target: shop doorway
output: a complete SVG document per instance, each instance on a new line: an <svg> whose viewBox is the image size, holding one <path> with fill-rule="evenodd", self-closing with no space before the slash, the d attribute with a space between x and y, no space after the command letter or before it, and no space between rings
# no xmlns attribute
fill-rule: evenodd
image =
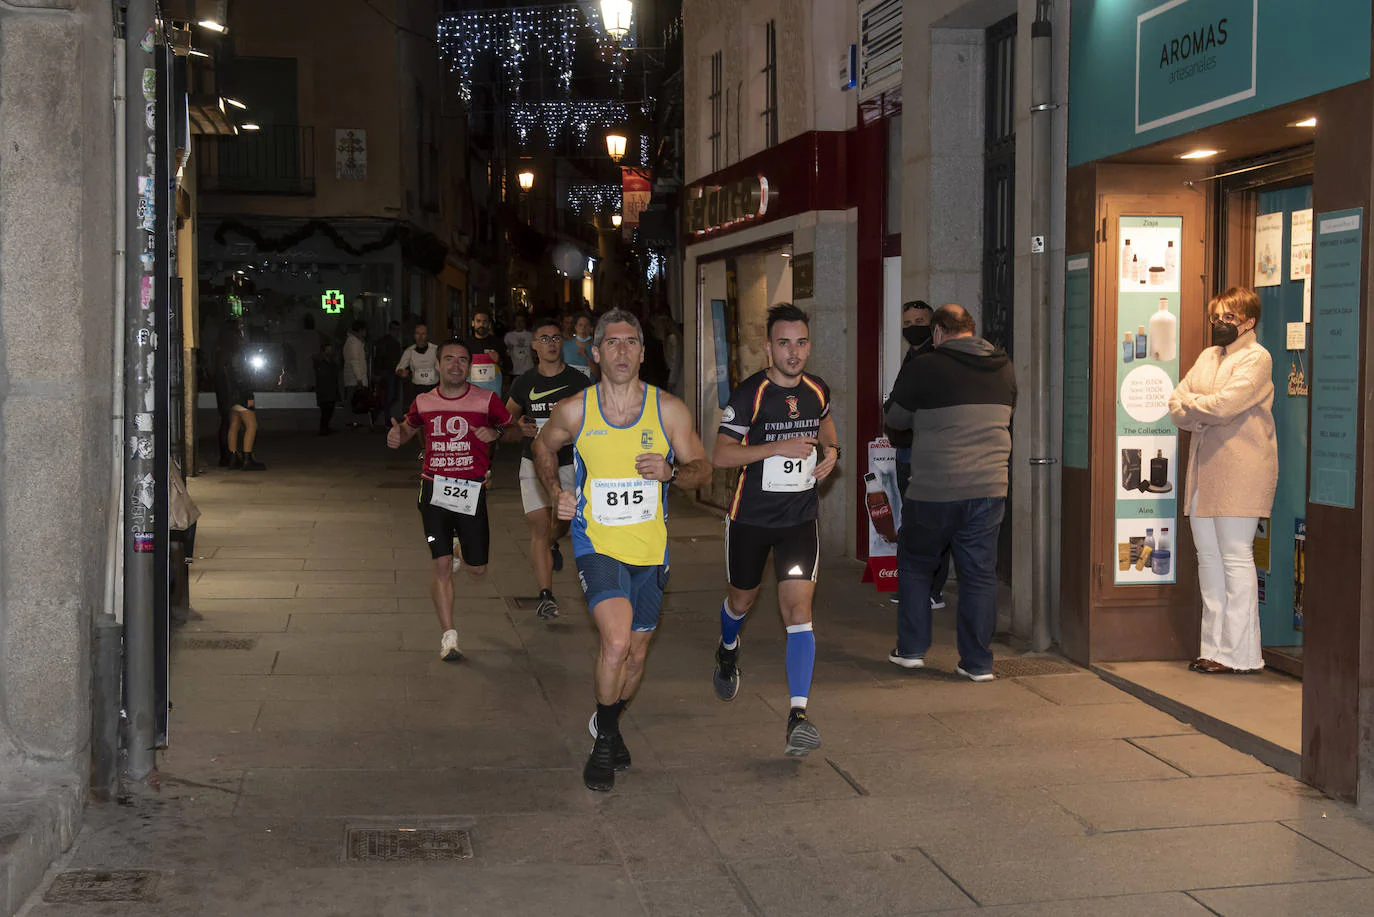
<svg viewBox="0 0 1374 917"><path fill-rule="evenodd" d="M1311 375L1310 304L1312 216L1312 184L1309 160L1300 159L1285 170L1304 172L1277 181L1263 175L1269 168L1222 188L1220 223L1229 237L1223 251L1225 287L1233 284L1253 286L1261 298L1262 312L1256 335L1273 359L1274 402L1272 406L1279 456L1279 478L1270 518L1261 521L1254 546L1260 585L1261 636L1266 666L1301 679L1303 671L1303 637L1309 410L1308 383Z"/></svg>

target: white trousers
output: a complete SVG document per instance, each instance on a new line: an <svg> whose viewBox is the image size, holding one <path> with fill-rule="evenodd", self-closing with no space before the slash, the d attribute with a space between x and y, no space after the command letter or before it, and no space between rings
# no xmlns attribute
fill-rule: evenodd
<svg viewBox="0 0 1374 917"><path fill-rule="evenodd" d="M1198 555L1198 572L1203 609L1201 628L1200 658L1211 660L1236 669L1249 670L1263 667L1258 606L1258 583L1253 553L1253 545L1258 519L1245 517L1222 517L1202 518L1190 516L1191 528Z"/></svg>

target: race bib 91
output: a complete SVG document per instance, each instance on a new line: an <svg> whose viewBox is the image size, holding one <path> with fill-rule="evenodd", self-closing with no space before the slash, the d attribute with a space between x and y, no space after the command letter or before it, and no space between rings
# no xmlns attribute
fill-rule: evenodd
<svg viewBox="0 0 1374 917"><path fill-rule="evenodd" d="M816 465L816 453L814 449L807 458L802 459L779 456L768 457L764 462L762 486L764 491L786 493L809 491L815 487L815 482L812 476Z"/></svg>
<svg viewBox="0 0 1374 917"><path fill-rule="evenodd" d="M465 515L472 516L476 513L483 482L439 476L435 475L433 482L431 504L435 506Z"/></svg>
<svg viewBox="0 0 1374 917"><path fill-rule="evenodd" d="M593 518L597 524L608 526L621 526L638 524L653 520L657 514L660 493L660 482L641 478L619 479L597 479L590 481L590 494Z"/></svg>

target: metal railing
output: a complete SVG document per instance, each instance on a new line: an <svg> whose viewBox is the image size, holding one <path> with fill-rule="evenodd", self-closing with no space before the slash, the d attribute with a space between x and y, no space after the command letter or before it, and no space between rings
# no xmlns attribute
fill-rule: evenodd
<svg viewBox="0 0 1374 917"><path fill-rule="evenodd" d="M197 175L200 192L211 194L315 195L316 167L314 128L309 126L265 126L258 131L244 132L232 137L202 138L196 151Z"/></svg>

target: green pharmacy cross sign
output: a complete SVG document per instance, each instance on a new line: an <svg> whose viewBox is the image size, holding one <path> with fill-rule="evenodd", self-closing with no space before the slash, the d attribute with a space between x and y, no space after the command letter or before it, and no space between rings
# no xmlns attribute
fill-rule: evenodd
<svg viewBox="0 0 1374 917"><path fill-rule="evenodd" d="M342 312L345 306L345 301L342 293L338 290L327 290L321 297L321 305L323 310L331 314L338 314Z"/></svg>

